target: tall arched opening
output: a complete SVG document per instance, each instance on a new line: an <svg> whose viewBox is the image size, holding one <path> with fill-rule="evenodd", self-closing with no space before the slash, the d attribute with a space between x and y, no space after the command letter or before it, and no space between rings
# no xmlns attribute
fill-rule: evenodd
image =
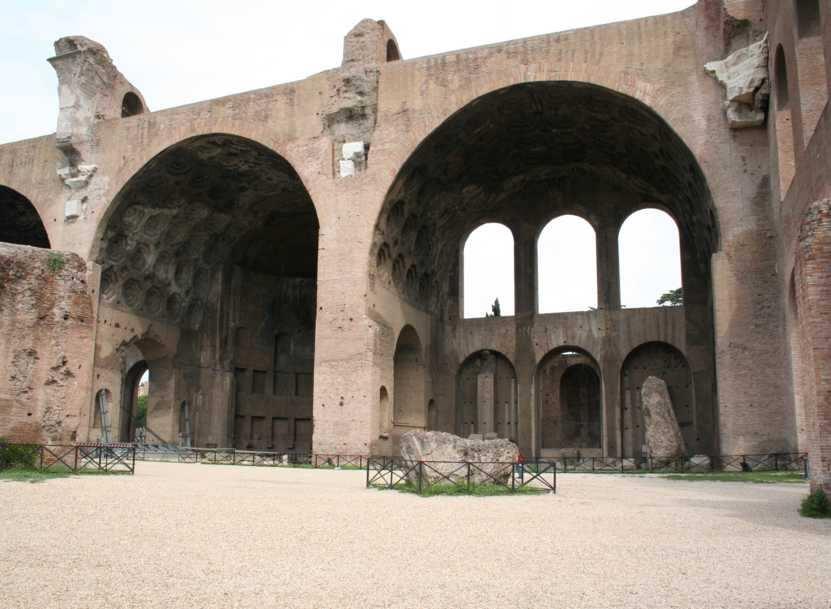
<svg viewBox="0 0 831 609"><path fill-rule="evenodd" d="M455 433L463 437L478 434L484 437L497 437L515 440L517 436L517 404L516 375L513 365L503 354L494 351L484 350L475 353L466 358L459 368L456 383L456 404Z"/></svg>
<svg viewBox="0 0 831 609"><path fill-rule="evenodd" d="M422 428L426 427L425 376L424 355L421 341L413 326L405 326L399 335L394 356L394 380L393 421L396 426Z"/></svg>
<svg viewBox="0 0 831 609"><path fill-rule="evenodd" d="M536 384L541 454L545 456L601 456L603 445L603 395L600 368L594 358L586 351L575 347L562 347L546 355L537 367Z"/></svg>
<svg viewBox="0 0 831 609"><path fill-rule="evenodd" d="M232 135L214 134L190 138L161 151L123 186L102 222L92 256L102 267L100 293L101 309L129 320L132 328L152 328L162 339L167 365L162 394L153 398L150 410L165 421L153 430L166 442L173 442L189 432L191 444L285 451L311 450L318 223L310 196L293 167L274 151L251 140ZM146 339L144 335L130 336L108 325L98 334L101 345Z"/></svg>
<svg viewBox="0 0 831 609"><path fill-rule="evenodd" d="M714 378L713 333L710 258L718 243L715 213L708 186L696 159L687 146L657 113L636 99L596 85L561 81L517 84L485 94L454 113L425 138L401 168L388 191L376 223L369 259L372 313L394 328L402 310L423 318L430 329L430 381L439 402L454 394L456 363L482 347L512 354L517 376L517 439L525 454L539 450L532 389L539 357L564 344L589 344L598 361L606 362L621 357L615 347L627 335L665 340L666 328L680 328L688 347L695 347L697 371ZM685 290L684 308L621 312L617 236L625 217L646 206L667 210L678 223ZM566 214L584 218L595 230L596 303L551 315L536 315L541 269L537 269L537 237L550 220ZM498 319L463 318L463 266L457 251L467 235L485 222L505 225L514 237L515 316ZM620 449L613 430L604 449L615 453ZM572 251L573 261L589 257Z"/></svg>

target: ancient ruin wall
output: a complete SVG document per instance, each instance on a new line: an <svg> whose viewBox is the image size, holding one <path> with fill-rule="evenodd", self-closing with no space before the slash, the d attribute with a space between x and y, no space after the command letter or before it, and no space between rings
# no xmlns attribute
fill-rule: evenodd
<svg viewBox="0 0 831 609"><path fill-rule="evenodd" d="M44 249L0 243L0 376L0 437L19 442L71 442L79 439L79 425L90 404L90 372L88 357L93 345L93 311L87 280L87 266L78 255Z"/></svg>

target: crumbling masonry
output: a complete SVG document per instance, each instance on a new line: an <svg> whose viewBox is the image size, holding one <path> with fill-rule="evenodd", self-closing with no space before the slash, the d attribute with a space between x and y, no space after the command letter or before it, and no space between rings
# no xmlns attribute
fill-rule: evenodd
<svg viewBox="0 0 831 609"><path fill-rule="evenodd" d="M152 113L137 89L119 73L103 46L79 36L54 43L60 102L56 134L0 146L0 436L29 441L134 440L137 382L146 369L151 374L146 431L158 442L336 453L395 453L403 431L424 428L461 433L487 433L515 439L526 455L641 455L645 440L640 386L650 375L666 383L686 450L692 455L809 451L814 483L831 489L831 122L827 103L831 78L831 5L824 1L702 0L682 12L404 61L387 24L365 19L345 37L343 66L292 83ZM617 234L627 216L647 206L667 211L679 225L684 306L622 309ZM566 212L584 217L597 233L597 310L549 314L538 313L536 239L546 222ZM514 236L515 315L464 320L462 243L483 221L504 223Z"/></svg>

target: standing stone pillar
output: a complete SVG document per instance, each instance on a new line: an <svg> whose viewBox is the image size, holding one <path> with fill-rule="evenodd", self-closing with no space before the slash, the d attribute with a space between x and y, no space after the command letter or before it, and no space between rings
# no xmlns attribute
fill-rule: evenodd
<svg viewBox="0 0 831 609"><path fill-rule="evenodd" d="M596 242L598 305L598 309L621 309L618 239L618 231L620 227L617 222L606 219L597 231Z"/></svg>
<svg viewBox="0 0 831 609"><path fill-rule="evenodd" d="M536 248L537 225L521 222L511 226L515 241L514 253L516 296L515 309L516 359L514 363L517 383L517 424L516 441L522 453L527 456L535 455L538 448L537 441L536 409L534 404L533 385L536 364L535 359L532 332L536 311L536 283L537 271Z"/></svg>
<svg viewBox="0 0 831 609"><path fill-rule="evenodd" d="M493 355L488 354L482 369L477 377L477 407L478 433L483 434L495 431L494 426L495 373L494 359Z"/></svg>

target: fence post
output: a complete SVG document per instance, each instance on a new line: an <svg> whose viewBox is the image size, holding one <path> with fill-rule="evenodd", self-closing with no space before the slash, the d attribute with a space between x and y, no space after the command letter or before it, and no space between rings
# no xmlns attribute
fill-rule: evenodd
<svg viewBox="0 0 831 609"><path fill-rule="evenodd" d="M512 464L511 475L511 492L514 493L516 489L515 482L516 484L516 473L517 465L518 465L516 462Z"/></svg>
<svg viewBox="0 0 831 609"><path fill-rule="evenodd" d="M366 469L366 487L369 488L370 473L369 468L369 460L367 460Z"/></svg>
<svg viewBox="0 0 831 609"><path fill-rule="evenodd" d="M313 466L314 468L318 468L318 456L317 454L313 454Z"/></svg>
<svg viewBox="0 0 831 609"><path fill-rule="evenodd" d="M423 461L418 461L418 475L417 484L418 494L421 495L423 488Z"/></svg>
<svg viewBox="0 0 831 609"><path fill-rule="evenodd" d="M336 468L340 468L340 454L336 455Z"/></svg>
<svg viewBox="0 0 831 609"><path fill-rule="evenodd" d="M774 469L777 473L779 470L779 464L778 453L775 453L774 456Z"/></svg>
<svg viewBox="0 0 831 609"><path fill-rule="evenodd" d="M470 462L467 462L466 486L466 490L469 492L470 491L471 473L471 466Z"/></svg>

